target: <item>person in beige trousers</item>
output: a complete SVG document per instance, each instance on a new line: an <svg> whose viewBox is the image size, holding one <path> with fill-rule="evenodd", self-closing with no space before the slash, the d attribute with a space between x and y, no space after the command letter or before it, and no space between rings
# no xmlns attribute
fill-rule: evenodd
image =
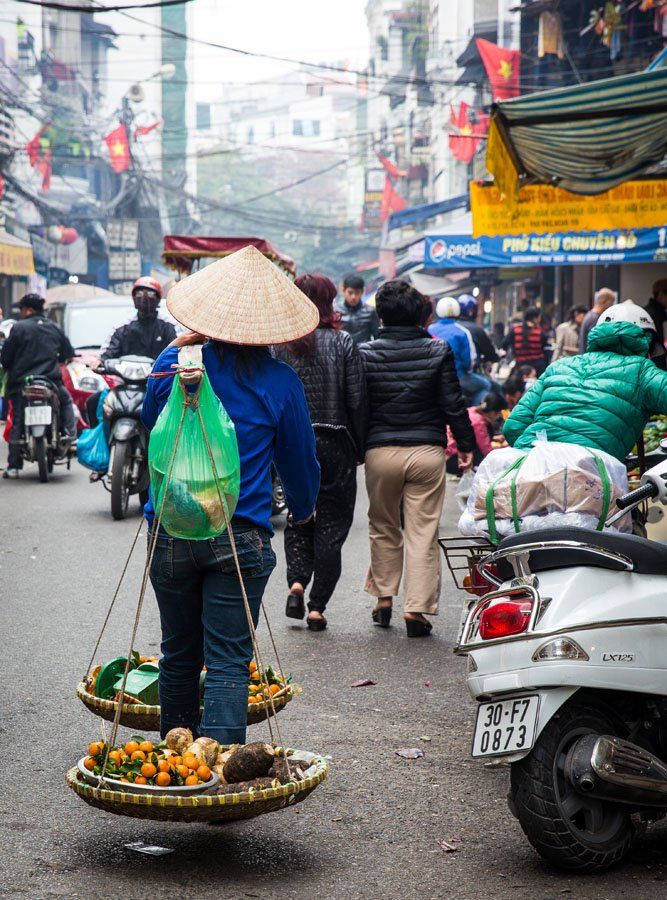
<svg viewBox="0 0 667 900"><path fill-rule="evenodd" d="M457 376L452 351L445 342L432 339L420 324L422 313L429 300L403 281L386 282L376 294L376 307L382 326L377 340L360 346L368 388L369 416L365 461L366 483L369 499L369 528L371 560L364 590L379 599L371 617L377 626L390 626L393 603L403 579L405 603L404 616L408 637L427 636L433 628L425 616L438 614L441 577L440 555L437 540L445 492L447 425L451 428L457 443L460 465L465 469L472 465L473 433Z"/></svg>

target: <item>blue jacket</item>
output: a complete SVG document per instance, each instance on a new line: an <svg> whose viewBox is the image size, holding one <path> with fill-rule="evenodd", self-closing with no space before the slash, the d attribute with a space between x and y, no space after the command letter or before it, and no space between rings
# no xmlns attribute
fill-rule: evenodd
<svg viewBox="0 0 667 900"><path fill-rule="evenodd" d="M428 331L434 337L448 343L453 352L457 374L460 377L472 371L476 360L476 355L471 334L453 319L444 317L429 327Z"/></svg>
<svg viewBox="0 0 667 900"><path fill-rule="evenodd" d="M223 361L213 345L208 342L203 349L204 365L213 389L235 425L241 465L240 496L233 519L273 532L270 521L271 511L272 484L270 466L273 461L279 473L294 521L307 519L314 509L319 489L320 469L316 456L314 436L304 390L298 377L292 368L266 354L255 370L239 376L234 367L235 349L226 345ZM173 378L149 378L141 418L148 430L152 429L170 394ZM153 372L170 372L178 359L178 347L169 347L157 358ZM152 523L154 512L151 498L145 508L146 519Z"/></svg>

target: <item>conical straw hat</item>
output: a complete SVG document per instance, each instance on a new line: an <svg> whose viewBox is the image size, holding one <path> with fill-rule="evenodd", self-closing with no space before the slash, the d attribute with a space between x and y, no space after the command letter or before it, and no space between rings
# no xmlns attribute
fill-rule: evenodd
<svg viewBox="0 0 667 900"><path fill-rule="evenodd" d="M298 339L313 331L319 325L319 312L305 294L254 246L247 246L175 283L168 293L167 307L176 320L191 330L214 339L238 344L261 345L279 344Z"/></svg>

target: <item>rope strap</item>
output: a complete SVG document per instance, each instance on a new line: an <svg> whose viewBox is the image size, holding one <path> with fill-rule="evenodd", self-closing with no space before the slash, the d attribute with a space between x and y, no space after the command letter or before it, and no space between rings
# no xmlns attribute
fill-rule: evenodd
<svg viewBox="0 0 667 900"><path fill-rule="evenodd" d="M494 502L494 495L496 486L507 476L514 472L510 486L510 490L512 514L515 530L518 534L520 530L518 515L518 507L516 493L516 480L519 470L528 456L524 456L518 458L502 473L493 481L487 490L485 500L488 527L491 543L495 545L499 544L499 538L497 530L495 509Z"/></svg>
<svg viewBox="0 0 667 900"><path fill-rule="evenodd" d="M595 530L602 531L604 528L609 510L611 499L611 487L608 473L604 464L598 455L592 450L590 450L592 456L602 483L603 499L602 511Z"/></svg>

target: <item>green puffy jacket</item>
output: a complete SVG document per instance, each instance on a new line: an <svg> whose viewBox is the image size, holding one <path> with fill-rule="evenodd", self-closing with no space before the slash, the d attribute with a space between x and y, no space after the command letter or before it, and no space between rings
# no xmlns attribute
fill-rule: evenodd
<svg viewBox="0 0 667 900"><path fill-rule="evenodd" d="M505 423L504 435L509 444L520 449L529 449L543 433L549 441L571 443L602 450L623 461L640 436L646 422L651 415L667 413L667 373L660 370L647 357L651 339L638 327L625 321L599 324L590 333L585 354L561 359L549 366L534 386L522 398Z"/></svg>

